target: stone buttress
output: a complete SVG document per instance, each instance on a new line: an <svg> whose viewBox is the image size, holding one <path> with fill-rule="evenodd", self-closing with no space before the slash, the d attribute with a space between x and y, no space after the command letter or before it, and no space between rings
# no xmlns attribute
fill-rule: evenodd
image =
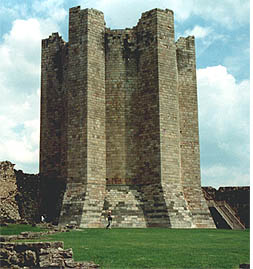
<svg viewBox="0 0 253 269"><path fill-rule="evenodd" d="M70 9L69 24L69 42L65 43L57 33L42 41L41 120L40 174L65 183L64 197L58 196L58 202L62 204L60 212L54 213L60 224L75 223L82 227L105 227L107 210L112 210L113 227L170 227L174 228L215 227L201 190L200 177L197 101L195 50L193 37L181 38L175 44L174 35L174 16L171 10L155 9L144 13L136 26L131 29L113 30L105 27L103 13L92 9L81 10L80 6Z"/></svg>

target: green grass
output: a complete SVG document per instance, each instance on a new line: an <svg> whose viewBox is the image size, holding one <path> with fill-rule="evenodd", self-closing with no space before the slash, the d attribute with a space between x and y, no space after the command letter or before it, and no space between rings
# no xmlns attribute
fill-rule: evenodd
<svg viewBox="0 0 253 269"><path fill-rule="evenodd" d="M32 227L32 225L18 224L10 224L6 227L0 227L0 235L17 235L21 233L22 232L29 232L27 231L34 232L40 232L44 230L45 230L38 227Z"/></svg>
<svg viewBox="0 0 253 269"><path fill-rule="evenodd" d="M48 236L43 240L64 241L65 248L72 248L74 253L74 259L77 261L92 261L101 265L102 268L120 268L124 269L131 268L135 269L140 268L166 268L170 269L191 268L198 269L202 268L207 269L230 268L228 269L239 268L240 263L249 263L249 230L243 231L234 230L176 229L149 228L147 229L113 229L109 230L103 229L84 229L67 233L60 233Z"/></svg>

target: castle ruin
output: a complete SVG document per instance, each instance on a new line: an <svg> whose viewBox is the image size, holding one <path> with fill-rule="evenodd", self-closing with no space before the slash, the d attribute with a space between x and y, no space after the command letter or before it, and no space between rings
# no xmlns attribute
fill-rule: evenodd
<svg viewBox="0 0 253 269"><path fill-rule="evenodd" d="M113 30L105 27L104 16L102 12L92 9L81 10L79 6L70 9L69 20L69 41L65 42L56 32L42 42L41 87L41 128L40 151L40 175L60 181L65 187L63 194L56 198L61 202L56 213L59 224L72 223L84 227L105 227L107 209L112 211L114 227L160 227L183 228L216 228L201 190L196 71L194 36L181 37L175 43L174 34L174 16L171 10L154 9L144 13L136 26L131 29ZM51 203L49 210L53 211L55 205Z"/></svg>

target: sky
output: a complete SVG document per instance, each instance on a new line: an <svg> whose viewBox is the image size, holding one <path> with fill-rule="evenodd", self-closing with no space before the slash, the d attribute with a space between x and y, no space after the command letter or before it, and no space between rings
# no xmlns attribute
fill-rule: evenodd
<svg viewBox="0 0 253 269"><path fill-rule="evenodd" d="M88 8L94 8L104 12L106 26L112 29L119 29L130 28L136 25L142 13L154 8L170 9L174 10L175 28L175 39L184 36L195 35L196 45L197 76L200 142L201 170L201 180L202 186L211 186L217 188L223 186L247 186L250 182L250 126L249 122L250 94L250 62L249 58L250 46L250 5L249 0L140 0L90 0L86 1L76 0L29 0L25 1L11 0L2 0L0 7L0 161L8 160L16 164L15 169L20 169L27 173L39 173L40 81L41 39L47 38L52 32L57 32L68 42L68 11L70 7L79 6L83 9Z"/></svg>

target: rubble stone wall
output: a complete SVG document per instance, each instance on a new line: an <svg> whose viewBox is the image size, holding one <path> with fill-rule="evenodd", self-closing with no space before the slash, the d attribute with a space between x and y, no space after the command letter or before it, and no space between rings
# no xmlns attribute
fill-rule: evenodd
<svg viewBox="0 0 253 269"><path fill-rule="evenodd" d="M15 164L8 161L0 162L0 199L1 203L0 210L0 223L8 222L25 221L31 223L36 223L41 221L41 214L45 217L48 222L58 223L59 218L62 205L62 201L66 186L60 181L57 178L43 177L39 174L31 174L23 173L23 171L14 169Z"/></svg>
<svg viewBox="0 0 253 269"><path fill-rule="evenodd" d="M40 214L39 210L40 204L40 200L39 196L40 194L39 189L40 179L39 175L29 174L23 173L21 170L17 171L15 170L17 189L16 201L19 209L19 213L21 218L26 220L31 223L40 221Z"/></svg>
<svg viewBox="0 0 253 269"><path fill-rule="evenodd" d="M74 261L72 249L64 249L64 243L59 241L60 242L45 242L23 243L14 243L10 242L6 243L0 243L0 260L1 268L17 268L15 269L24 268L98 268L99 266L93 263L85 262L83 263Z"/></svg>
<svg viewBox="0 0 253 269"><path fill-rule="evenodd" d="M1 222L8 221L15 221L20 219L20 217L18 205L15 198L18 192L17 189L16 178L15 173L13 168L14 166L15 165L8 161L2 161L4 162L0 162L0 205L1 203L0 210L0 220Z"/></svg>

